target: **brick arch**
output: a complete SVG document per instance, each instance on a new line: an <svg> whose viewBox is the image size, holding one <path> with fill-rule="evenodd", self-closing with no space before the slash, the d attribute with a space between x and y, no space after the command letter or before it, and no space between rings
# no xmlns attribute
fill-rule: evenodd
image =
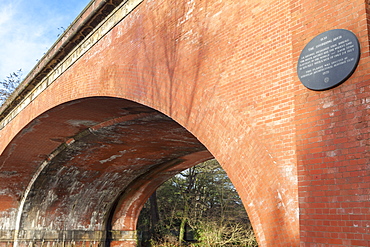
<svg viewBox="0 0 370 247"><path fill-rule="evenodd" d="M122 193L118 199L117 204L112 210L112 222L110 222L112 230L117 230L132 231L136 230L137 221L141 210L144 204L160 185L175 175L184 170L211 159L214 157L207 151L201 151L182 157L181 161L171 161L156 169L151 170L138 179L132 182L129 189L122 192Z"/></svg>
<svg viewBox="0 0 370 247"><path fill-rule="evenodd" d="M78 237L87 234L89 239L103 235L109 211L122 192L132 191L136 193L131 204L140 205L141 199L146 196L162 182L180 171L212 157L202 144L182 127L166 116L152 109L130 101L108 97L91 97L77 100L60 105L40 115L25 128L14 138L12 145L17 147L8 154L7 166L17 165L15 173L24 172L23 177L30 177L30 182L13 184L23 194L19 201L15 239L21 241L23 235L32 236L41 230L48 237L61 231L66 231ZM50 153L51 145L57 145ZM30 144L34 148L29 150ZM150 190L144 192L142 188Z"/></svg>
<svg viewBox="0 0 370 247"><path fill-rule="evenodd" d="M295 192L289 180L284 178L276 165L279 160L269 151L268 147L246 119L242 119L232 112L225 112L223 108L215 107L221 103L227 108L227 103L222 101L216 102L208 102L207 106L185 116L178 115L182 112L173 111L170 115L167 105L159 101L162 98L148 98L137 100L137 82L126 83L124 92L118 90L122 85L120 74L125 72L122 66L112 66L111 71L115 71L109 79L117 82L113 84L116 98L122 98L135 99L140 102L156 108L164 112L171 117L178 120L180 124L190 130L220 162L235 186L243 201L261 245L279 242L290 243L297 241L297 211L294 196ZM44 92L25 110L20 114L33 114L45 106L37 102L58 102L54 96L60 93L64 95L62 100L70 100L74 97L92 96L91 92L80 92L76 93L75 89L81 86L86 78L73 76L74 72L72 68L63 75L57 83L52 85ZM124 205L122 210L118 212L115 229L121 231L132 230L137 214L129 218L119 217L128 205ZM99 79L94 82L89 81L89 85L98 87L102 86ZM138 208L143 201L138 201L130 206ZM99 95L106 96L113 96L112 92L104 94L101 90ZM234 133L236 124L243 131ZM128 73L135 74L132 68L128 68ZM204 123L199 124L198 115ZM65 92L65 87L73 89ZM240 156L232 155L236 153L242 154ZM74 68L79 71L79 65ZM140 90L145 90L142 84ZM124 228L127 223L130 227ZM61 83L64 87L59 87Z"/></svg>
<svg viewBox="0 0 370 247"><path fill-rule="evenodd" d="M290 12L287 6L263 3L255 8L254 4L242 2L230 4L213 1L197 1L197 8L192 7L192 1L145 1L62 73L2 130L1 137L7 140L13 139L27 125L44 112L70 101L91 97L111 97L130 100L152 108L170 117L195 136L220 163L226 171L241 197L249 215L261 246L274 245L299 245L297 185L293 113L294 96L291 83L291 75L275 64L269 63L273 53L279 53L279 64L290 63L290 47L285 37L274 41L274 51L259 55L247 47L253 47L261 51L260 35L264 36L271 25L275 32L288 33L289 28L277 19L259 13L270 10L276 16L289 16ZM45 156L37 157L38 162L29 167L28 176L24 176L20 188L26 189L28 183L38 166L60 144L45 145ZM0 142L1 159L7 159L15 145ZM12 193L9 205L16 205L22 192ZM244 57L259 57L246 63ZM126 229L117 223L116 230ZM240 26L240 15L246 18ZM248 33L243 31L246 26L252 30Z"/></svg>
<svg viewBox="0 0 370 247"><path fill-rule="evenodd" d="M349 246L368 246L368 225L369 151L368 139L369 83L369 3L362 0L314 1L310 0L248 1L196 0L187 1L175 0L94 0L63 35L29 75L6 104L0 107L0 241L14 243L14 223L19 219L17 212L22 196L40 165L64 140L57 136L39 143L35 152L35 139L26 139L45 118L37 118L40 114L67 102L90 97L114 97L133 101L152 108L168 116L198 139L225 169L239 193L252 221L260 246L302 246L335 244ZM355 72L346 82L331 90L319 92L306 89L299 81L296 71L297 61L304 46L319 33L338 28L349 29L360 39L361 59ZM116 214L119 223L127 219L119 214L127 208L124 203ZM36 137L43 141L50 130L46 128ZM124 229L123 224L116 224L116 230ZM133 219L126 224L132 225Z"/></svg>
<svg viewBox="0 0 370 247"><path fill-rule="evenodd" d="M121 75L126 73L132 75L142 71L135 71L129 65L125 72L122 66L113 66L109 69L112 73L109 79L116 82L112 84L113 88L105 92L98 90L101 96L134 99L140 103L145 104L164 112L192 132L219 161L228 174L241 197L251 220L260 244L276 243L277 240L287 244L297 241L297 212L294 185L292 189L290 178L284 178L276 165L279 160L275 157L263 140L256 132L246 118L241 118L237 113L230 111L225 110L229 105L221 99L205 102L202 108L194 109L182 116L180 111L174 111L170 114L167 106L160 100L166 100L159 97L151 98L139 98L136 90L139 86L137 81L129 81L124 84L126 89L122 90L122 79ZM51 103L57 104L84 96L90 97L95 95L90 91L75 90L86 82L86 78L75 72L88 67L82 66L82 62L61 76L58 82L52 85L46 90L20 114L19 120L27 119L30 115L35 118L36 113L44 110L46 106L50 109L53 105ZM88 84L92 87L102 87L100 76L93 78L90 74ZM140 89L145 91L145 85L140 84ZM63 98L55 97L55 95L63 95ZM38 102L50 102L45 105ZM237 132L233 126L239 126ZM126 228L120 229L118 223L116 229L122 230ZM147 89L151 90L150 83ZM65 88L72 89L66 92ZM222 104L225 108L218 107ZM237 153L241 156L232 155ZM160 96L166 98L165 94ZM199 125L199 120L203 121ZM154 80L153 84L158 83ZM91 74L95 73L91 70Z"/></svg>
<svg viewBox="0 0 370 247"><path fill-rule="evenodd" d="M26 146L21 146L22 142L30 143L39 149L41 144L47 139L57 143L64 141L65 145L72 145L87 136L85 127L97 131L105 127L114 125L121 122L148 117L153 113L145 107L141 111L136 103L130 103L125 108L134 110L129 115L124 111L121 116L117 116L117 103L123 100L97 97L92 97L65 103L50 110L38 116L19 133L11 144L19 145L17 150L12 150L12 154L6 157L19 157L21 152L25 162L29 162L33 154L29 152L29 157L23 153ZM271 220L271 215L259 207L280 209L284 204L284 184L280 184L282 180L269 169L264 168L263 179L269 176L268 192L276 195L271 202L267 194L261 194L261 188L258 188L258 194L252 194L256 191L251 191L262 179L255 176L254 172L245 167L231 167L221 163L228 173L232 181L235 185L245 204L248 213L254 225L257 235L260 239L269 234L277 241L277 233L283 234L281 225L286 225L284 211L279 215L279 211L273 211L276 221L267 221L270 227L256 225L256 218L261 225L265 219ZM136 182L132 182L123 194L119 205L113 217L113 230L123 232L135 230L137 218L141 207L153 190L172 175L181 170L194 165L199 162L213 157L207 150L179 158L186 162L172 161L167 161L159 167L143 175ZM29 170L29 176L33 176L34 187L25 188L26 184L22 185L25 191L31 190L25 199L24 212L20 224L30 230L31 221L41 219L50 223L39 222L39 229L51 226L58 216L53 210L72 210L58 203L54 206L49 205L45 212L50 217L42 217L38 206L41 201L48 201L46 195L48 190L68 191L69 183L74 184L78 179L71 178L56 182L50 179L63 170L53 171L67 162L65 159L66 155L58 158L59 152L58 148L48 153L49 144L41 151L46 154L32 161L36 164L44 159L48 160L49 171L45 169L44 173L49 176L44 176L36 171ZM259 151L258 155L264 162L269 161L273 163L272 159L263 147L250 140L247 160L257 153L253 153L254 148ZM95 225L90 222L88 230L93 231L103 231L102 224L106 224L102 220ZM59 226L59 230L64 228L76 231L78 236L77 225L67 225ZM247 179L251 184L241 183L238 178ZM64 133L64 138L60 134L61 129L67 129L68 133ZM63 212L59 217L68 216L71 212ZM98 115L99 111L108 120L102 122L103 117ZM66 172L67 175L73 173L73 169ZM112 242L113 245L122 244L122 242ZM260 200L264 200L258 205L253 205ZM11 148L7 148L4 154L7 154ZM249 134L253 136L253 131L249 129ZM49 120L52 124L44 124ZM103 109L110 110L103 113ZM52 188L51 184L58 184ZM71 139L66 137L74 135ZM250 160L256 162L256 158ZM33 169L39 169L36 165ZM25 168L20 165L19 169ZM260 217L263 213L265 218ZM90 163L96 161L91 159ZM64 120L68 120L66 125ZM49 163L54 163L53 167ZM53 97L45 94L44 96ZM37 212L31 209L35 208ZM66 200L65 204L70 201ZM20 162L16 160L12 162Z"/></svg>

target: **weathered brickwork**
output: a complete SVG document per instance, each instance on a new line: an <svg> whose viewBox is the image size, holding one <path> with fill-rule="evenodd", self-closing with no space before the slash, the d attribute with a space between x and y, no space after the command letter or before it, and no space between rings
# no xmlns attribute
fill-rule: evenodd
<svg viewBox="0 0 370 247"><path fill-rule="evenodd" d="M16 93L1 109L0 152L0 246L58 245L99 246L135 246L136 221L143 203L161 183L178 172L205 160L215 157L227 172L242 199L253 226L260 246L370 246L370 195L368 112L370 103L368 17L369 4L359 0L316 1L312 0L247 1L197 0L145 0L111 1L105 4L101 1L93 1L75 24L76 32L69 31L55 47L69 47L68 51L53 49L29 76ZM361 47L361 58L358 68L348 81L332 90L318 92L307 89L299 82L296 71L298 57L305 45L318 34L336 28L348 29L358 36ZM71 48L66 37L75 37L75 47Z"/></svg>

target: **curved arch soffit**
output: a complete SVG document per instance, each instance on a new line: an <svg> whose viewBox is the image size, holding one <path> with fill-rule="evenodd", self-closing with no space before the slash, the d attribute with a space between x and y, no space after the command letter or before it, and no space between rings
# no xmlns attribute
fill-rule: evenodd
<svg viewBox="0 0 370 247"><path fill-rule="evenodd" d="M116 221L122 223L123 215L128 212L139 213L138 208L162 182L182 170L213 157L201 143L189 132L170 118L151 108L128 100L104 97L93 97L80 99L62 104L41 114L18 133L4 152L8 158L5 169L17 166L17 174L23 173L22 182L12 185L18 188L19 194L23 194L16 219L16 231L24 229L57 229L92 230L105 230L107 221L118 204ZM132 229L133 220L124 220L122 229ZM124 203L118 198L126 198L129 203Z"/></svg>

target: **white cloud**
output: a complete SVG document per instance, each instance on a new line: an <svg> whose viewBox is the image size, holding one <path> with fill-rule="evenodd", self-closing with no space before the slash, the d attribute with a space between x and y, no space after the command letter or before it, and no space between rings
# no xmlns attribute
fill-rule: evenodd
<svg viewBox="0 0 370 247"><path fill-rule="evenodd" d="M7 3L2 6L0 6L0 27L5 27L5 26L11 19L14 13L14 11L11 3ZM0 31L2 30L1 28Z"/></svg>
<svg viewBox="0 0 370 247"><path fill-rule="evenodd" d="M0 3L0 80L1 80L11 73L21 69L28 73L36 63L36 59L41 56L46 51L46 47L49 46L52 41L44 40L40 39L44 33L44 28L40 23L29 21L27 16L22 8L20 1L5 2Z"/></svg>
<svg viewBox="0 0 370 247"><path fill-rule="evenodd" d="M4 79L11 73L21 69L24 71L24 76L35 66L37 62L52 45L57 39L57 35L62 32L58 28L62 27L67 28L69 25L90 0L47 0L0 0L0 81Z"/></svg>

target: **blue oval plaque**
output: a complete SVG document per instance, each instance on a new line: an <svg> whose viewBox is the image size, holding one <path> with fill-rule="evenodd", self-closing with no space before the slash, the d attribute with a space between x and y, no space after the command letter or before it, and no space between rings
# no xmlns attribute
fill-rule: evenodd
<svg viewBox="0 0 370 247"><path fill-rule="evenodd" d="M360 47L358 39L351 31L343 29L335 29L322 33L314 38L305 46L300 55L297 66L297 70L298 76L303 85L312 90L324 90L332 88L342 83L352 75L358 64L360 57Z"/></svg>

